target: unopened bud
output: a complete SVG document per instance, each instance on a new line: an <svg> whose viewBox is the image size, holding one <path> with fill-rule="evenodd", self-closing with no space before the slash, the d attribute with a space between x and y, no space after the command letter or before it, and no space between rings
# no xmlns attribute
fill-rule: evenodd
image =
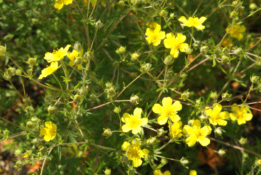
<svg viewBox="0 0 261 175"><path fill-rule="evenodd" d="M233 10L230 14L230 18L234 18L238 16L238 12L234 11Z"/></svg>
<svg viewBox="0 0 261 175"><path fill-rule="evenodd" d="M164 135L165 132L163 128L161 128L157 130L158 136L160 136Z"/></svg>
<svg viewBox="0 0 261 175"><path fill-rule="evenodd" d="M215 99L217 98L217 92L213 91L215 92L210 92L210 98Z"/></svg>
<svg viewBox="0 0 261 175"><path fill-rule="evenodd" d="M82 46L80 42L76 41L73 46L73 50L77 50L78 51L82 50Z"/></svg>
<svg viewBox="0 0 261 175"><path fill-rule="evenodd" d="M239 142L241 145L245 145L247 142L247 138L241 137L239 141Z"/></svg>
<svg viewBox="0 0 261 175"><path fill-rule="evenodd" d="M186 158L182 157L180 160L180 163L184 166L186 166L189 162Z"/></svg>
<svg viewBox="0 0 261 175"><path fill-rule="evenodd" d="M32 117L31 120L32 122L36 122L36 123L40 121L40 119L36 117Z"/></svg>
<svg viewBox="0 0 261 175"><path fill-rule="evenodd" d="M226 150L222 149L220 149L219 151L218 149L218 154L222 157L226 154Z"/></svg>
<svg viewBox="0 0 261 175"><path fill-rule="evenodd" d="M80 95L76 94L73 98L73 101L78 102L80 102L81 98Z"/></svg>
<svg viewBox="0 0 261 175"><path fill-rule="evenodd" d="M125 2L122 0L120 0L118 3L118 4L120 7L124 7L125 6Z"/></svg>
<svg viewBox="0 0 261 175"><path fill-rule="evenodd" d="M0 46L0 57L3 57L5 55L6 51L6 47L5 47L1 45Z"/></svg>
<svg viewBox="0 0 261 175"><path fill-rule="evenodd" d="M119 107L115 107L113 111L114 113L119 114L121 112L121 108Z"/></svg>
<svg viewBox="0 0 261 175"><path fill-rule="evenodd" d="M50 113L54 112L57 108L54 106L50 105L47 110L48 110L49 114Z"/></svg>
<svg viewBox="0 0 261 175"><path fill-rule="evenodd" d="M126 52L126 47L120 46L116 51L116 52L118 55L122 54Z"/></svg>
<svg viewBox="0 0 261 175"><path fill-rule="evenodd" d="M222 100L226 101L230 101L230 100L232 96L233 95L226 92L224 93L222 93Z"/></svg>
<svg viewBox="0 0 261 175"><path fill-rule="evenodd" d="M114 61L112 65L113 65L114 68L118 69L120 65L120 62L118 61Z"/></svg>
<svg viewBox="0 0 261 175"><path fill-rule="evenodd" d="M171 19L174 19L175 15L174 13L171 13L170 16Z"/></svg>
<svg viewBox="0 0 261 175"><path fill-rule="evenodd" d="M36 58L29 58L27 62L30 67L33 67L36 63Z"/></svg>
<svg viewBox="0 0 261 175"><path fill-rule="evenodd" d="M25 108L25 112L29 113L34 112L34 108L32 106L28 106Z"/></svg>
<svg viewBox="0 0 261 175"><path fill-rule="evenodd" d="M185 50L185 53L189 55L193 52L193 49L191 47L187 47Z"/></svg>
<svg viewBox="0 0 261 175"><path fill-rule="evenodd" d="M257 83L260 78L261 77L257 76L254 75L250 77L250 81L254 84L255 83Z"/></svg>
<svg viewBox="0 0 261 175"><path fill-rule="evenodd" d="M209 49L209 47L207 46L203 46L200 48L200 52L204 55L206 55L208 53Z"/></svg>
<svg viewBox="0 0 261 175"><path fill-rule="evenodd" d="M242 54L243 50L242 48L238 48L233 51L233 52L235 55L239 55Z"/></svg>
<svg viewBox="0 0 261 175"><path fill-rule="evenodd" d="M9 71L11 76L15 76L16 72L16 68L12 67L9 67L8 70Z"/></svg>
<svg viewBox="0 0 261 175"><path fill-rule="evenodd" d="M17 150L16 149L14 153L16 157L17 156L21 155L22 151L23 150L18 149Z"/></svg>
<svg viewBox="0 0 261 175"><path fill-rule="evenodd" d="M136 53L131 54L131 61L136 61L139 57L140 55L139 54L135 52Z"/></svg>
<svg viewBox="0 0 261 175"><path fill-rule="evenodd" d="M104 172L105 175L111 175L111 169L106 168Z"/></svg>
<svg viewBox="0 0 261 175"><path fill-rule="evenodd" d="M168 66L170 65L174 62L174 58L170 55L168 55L164 60L164 64Z"/></svg>
<svg viewBox="0 0 261 175"><path fill-rule="evenodd" d="M141 65L140 72L145 73L149 72L151 70L151 66L153 66L149 63L145 63Z"/></svg>
<svg viewBox="0 0 261 175"><path fill-rule="evenodd" d="M102 135L106 137L110 137L112 134L112 133L111 129L107 128L108 129L105 129Z"/></svg>
<svg viewBox="0 0 261 175"><path fill-rule="evenodd" d="M209 118L205 115L203 114L199 117L201 121L203 121Z"/></svg>
<svg viewBox="0 0 261 175"><path fill-rule="evenodd" d="M16 71L16 75L19 76L23 75L22 74L22 70L21 69L17 69Z"/></svg>
<svg viewBox="0 0 261 175"><path fill-rule="evenodd" d="M214 131L214 133L220 136L222 135L222 131L221 127L217 127Z"/></svg>
<svg viewBox="0 0 261 175"><path fill-rule="evenodd" d="M249 7L252 11L253 10L257 8L258 8L256 4L255 3L251 3Z"/></svg>
<svg viewBox="0 0 261 175"><path fill-rule="evenodd" d="M29 128L29 129L34 127L34 123L32 121L28 121L26 124L26 127Z"/></svg>
<svg viewBox="0 0 261 175"><path fill-rule="evenodd" d="M161 17L166 18L168 16L168 12L165 10L161 10L159 14Z"/></svg>
<svg viewBox="0 0 261 175"><path fill-rule="evenodd" d="M95 27L97 31L98 30L103 27L103 23L99 20L95 23Z"/></svg>
<svg viewBox="0 0 261 175"><path fill-rule="evenodd" d="M130 99L130 103L134 104L135 105L139 104L139 97L136 95L132 96Z"/></svg>
<svg viewBox="0 0 261 175"><path fill-rule="evenodd" d="M190 96L190 92L188 91L186 91L182 93L180 99L186 101Z"/></svg>
<svg viewBox="0 0 261 175"><path fill-rule="evenodd" d="M156 137L152 137L150 138L145 142L149 145L153 145L156 141Z"/></svg>
<svg viewBox="0 0 261 175"><path fill-rule="evenodd" d="M161 158L161 163L162 165L166 165L168 162L168 160L164 158L162 160Z"/></svg>

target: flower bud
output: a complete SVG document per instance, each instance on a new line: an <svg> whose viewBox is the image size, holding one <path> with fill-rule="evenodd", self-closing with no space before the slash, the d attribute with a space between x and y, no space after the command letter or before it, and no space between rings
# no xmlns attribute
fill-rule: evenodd
<svg viewBox="0 0 261 175"><path fill-rule="evenodd" d="M26 124L26 127L30 129L34 127L34 123L32 121L28 121Z"/></svg>
<svg viewBox="0 0 261 175"><path fill-rule="evenodd" d="M165 132L163 128L161 128L157 130L158 135L159 137L163 135L164 135Z"/></svg>
<svg viewBox="0 0 261 175"><path fill-rule="evenodd" d="M105 175L111 175L111 169L106 168L104 172Z"/></svg>
<svg viewBox="0 0 261 175"><path fill-rule="evenodd" d="M56 111L57 108L54 106L50 105L47 110L48 110L49 113L54 113L52 112Z"/></svg>
<svg viewBox="0 0 261 175"><path fill-rule="evenodd" d="M191 47L187 47L185 50L185 53L189 55L193 52L193 49Z"/></svg>
<svg viewBox="0 0 261 175"><path fill-rule="evenodd" d="M224 149L220 149L219 151L218 149L218 154L222 157L226 154L226 150Z"/></svg>
<svg viewBox="0 0 261 175"><path fill-rule="evenodd" d="M121 108L119 107L115 107L113 111L114 113L119 114L121 112Z"/></svg>
<svg viewBox="0 0 261 175"><path fill-rule="evenodd" d="M134 104L135 105L139 104L139 97L136 95L132 96L130 99L130 103Z"/></svg>
<svg viewBox="0 0 261 175"><path fill-rule="evenodd" d="M22 154L22 150L18 149L16 149L14 153L16 157L17 156L18 156Z"/></svg>
<svg viewBox="0 0 261 175"><path fill-rule="evenodd" d="M4 138L8 138L10 133L10 131L6 129L3 131L3 134Z"/></svg>
<svg viewBox="0 0 261 175"><path fill-rule="evenodd" d="M151 66L153 66L149 63L144 63L141 65L140 72L142 73L146 73L150 71L151 70Z"/></svg>
<svg viewBox="0 0 261 175"><path fill-rule="evenodd" d="M180 163L184 166L186 166L189 162L186 158L182 157L180 160Z"/></svg>
<svg viewBox="0 0 261 175"><path fill-rule="evenodd" d="M112 134L112 133L111 129L107 128L108 129L105 129L102 135L106 137L110 137Z"/></svg>
<svg viewBox="0 0 261 175"><path fill-rule="evenodd" d="M116 52L118 55L122 54L126 52L126 47L120 46L116 51Z"/></svg>
<svg viewBox="0 0 261 175"><path fill-rule="evenodd" d="M95 23L95 27L97 31L98 30L103 27L103 23L99 20Z"/></svg>
<svg viewBox="0 0 261 175"><path fill-rule="evenodd" d="M182 93L180 99L186 101L190 96L190 92L188 91L186 91Z"/></svg>
<svg viewBox="0 0 261 175"><path fill-rule="evenodd" d="M245 145L247 142L247 138L241 137L239 141L239 142L241 145Z"/></svg>
<svg viewBox="0 0 261 175"><path fill-rule="evenodd" d="M27 62L27 64L31 67L32 67L36 64L36 60L38 59L35 58L29 58Z"/></svg>
<svg viewBox="0 0 261 175"><path fill-rule="evenodd" d="M125 2L122 0L120 0L118 3L118 4L120 7L124 7L125 6Z"/></svg>
<svg viewBox="0 0 261 175"><path fill-rule="evenodd" d="M30 113L34 112L34 108L32 106L28 106L25 108L25 112Z"/></svg>
<svg viewBox="0 0 261 175"><path fill-rule="evenodd" d="M120 65L120 62L118 61L114 61L112 65L113 65L114 68L118 69Z"/></svg>
<svg viewBox="0 0 261 175"><path fill-rule="evenodd" d="M250 77L250 81L254 84L255 83L257 83L260 78L261 77L257 76L254 75Z"/></svg>
<svg viewBox="0 0 261 175"><path fill-rule="evenodd" d="M161 10L159 14L161 17L166 18L168 16L168 12L165 10Z"/></svg>
<svg viewBox="0 0 261 175"><path fill-rule="evenodd" d="M91 94L90 96L90 100L93 102L98 101L99 100L97 96L95 94Z"/></svg>
<svg viewBox="0 0 261 175"><path fill-rule="evenodd" d="M136 53L131 54L131 61L136 61L139 57L140 55L139 54L135 52Z"/></svg>
<svg viewBox="0 0 261 175"><path fill-rule="evenodd" d="M193 48L195 48L195 49L199 47L200 46L200 42L199 41L195 41L193 44Z"/></svg>
<svg viewBox="0 0 261 175"><path fill-rule="evenodd" d="M222 100L226 101L230 101L230 100L232 96L233 95L226 92L224 93L222 93Z"/></svg>
<svg viewBox="0 0 261 175"><path fill-rule="evenodd" d="M5 55L6 51L6 47L5 47L1 45L0 46L0 57L3 57Z"/></svg>
<svg viewBox="0 0 261 175"><path fill-rule="evenodd" d="M11 80L12 76L10 75L9 71L6 70L4 73L3 78L7 81Z"/></svg>
<svg viewBox="0 0 261 175"><path fill-rule="evenodd" d="M175 15L174 13L171 13L170 16L171 19L174 19Z"/></svg>
<svg viewBox="0 0 261 175"><path fill-rule="evenodd" d="M234 11L233 10L230 14L230 18L234 18L238 16L238 12Z"/></svg>
<svg viewBox="0 0 261 175"><path fill-rule="evenodd" d="M31 121L36 123L41 121L40 120L40 119L36 117L33 117L32 116Z"/></svg>
<svg viewBox="0 0 261 175"><path fill-rule="evenodd" d="M168 162L168 160L164 158L161 159L161 164L164 165L166 165Z"/></svg>
<svg viewBox="0 0 261 175"><path fill-rule="evenodd" d="M210 98L215 99L217 98L217 92L213 91L215 92L210 92Z"/></svg>
<svg viewBox="0 0 261 175"><path fill-rule="evenodd" d="M243 51L242 48L238 48L233 51L233 52L235 55L239 55L242 54Z"/></svg>
<svg viewBox="0 0 261 175"><path fill-rule="evenodd" d="M73 50L77 50L78 51L82 50L82 46L80 42L76 41L73 46Z"/></svg>
<svg viewBox="0 0 261 175"><path fill-rule="evenodd" d="M19 76L23 75L22 74L22 70L21 69L17 69L16 71L16 75Z"/></svg>
<svg viewBox="0 0 261 175"><path fill-rule="evenodd" d="M214 131L214 133L220 136L222 136L222 128L221 127L217 127Z"/></svg>
<svg viewBox="0 0 261 175"><path fill-rule="evenodd" d="M9 71L11 76L15 76L16 72L16 68L12 67L9 67L8 70Z"/></svg>
<svg viewBox="0 0 261 175"><path fill-rule="evenodd" d="M203 46L200 48L200 52L204 55L206 55L208 53L209 49L209 47L207 46Z"/></svg>
<svg viewBox="0 0 261 175"><path fill-rule="evenodd" d="M164 64L168 66L170 65L174 62L174 58L170 55L168 55L164 60Z"/></svg>
<svg viewBox="0 0 261 175"><path fill-rule="evenodd" d="M156 137L152 137L150 138L145 142L149 145L153 145L156 141Z"/></svg>
<svg viewBox="0 0 261 175"><path fill-rule="evenodd" d="M224 55L222 55L221 59L221 63L222 62L226 63L230 61L228 56Z"/></svg>
<svg viewBox="0 0 261 175"><path fill-rule="evenodd" d="M80 102L81 98L80 95L76 94L73 98L73 101L78 102Z"/></svg>
<svg viewBox="0 0 261 175"><path fill-rule="evenodd" d="M34 138L32 141L33 144L35 144L39 143L39 139L38 138Z"/></svg>
<svg viewBox="0 0 261 175"><path fill-rule="evenodd" d="M207 120L209 118L205 115L203 114L199 117L201 121Z"/></svg>
<svg viewBox="0 0 261 175"><path fill-rule="evenodd" d="M84 60L88 61L92 60L94 56L93 52L89 51L88 51L84 53L83 58Z"/></svg>
<svg viewBox="0 0 261 175"><path fill-rule="evenodd" d="M249 6L250 9L253 10L257 8L258 8L256 4L255 3L251 3Z"/></svg>

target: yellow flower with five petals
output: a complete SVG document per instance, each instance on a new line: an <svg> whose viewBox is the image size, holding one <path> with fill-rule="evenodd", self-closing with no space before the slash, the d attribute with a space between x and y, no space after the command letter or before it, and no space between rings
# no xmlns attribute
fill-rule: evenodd
<svg viewBox="0 0 261 175"><path fill-rule="evenodd" d="M239 40L240 40L244 37L243 33L246 31L246 27L243 25L231 25L233 26L228 26L226 29L226 31L229 35L230 33L230 36Z"/></svg>
<svg viewBox="0 0 261 175"><path fill-rule="evenodd" d="M148 155L149 151L146 149L140 149L141 145L141 142L138 140L132 140L131 143L126 141L121 145L122 150L126 152L125 155L130 161L131 159L134 167L138 167L141 166L142 162L142 159L140 158L144 158Z"/></svg>
<svg viewBox="0 0 261 175"><path fill-rule="evenodd" d="M153 175L171 175L170 171L166 171L163 173L162 174L161 170L157 169L153 172Z"/></svg>
<svg viewBox="0 0 261 175"><path fill-rule="evenodd" d="M191 123L192 126L186 125L184 126L183 131L184 134L188 135L187 139L186 137L186 142L189 147L190 147L194 146L196 142L199 142L202 146L206 146L210 144L210 139L206 136L210 134L212 130L210 126L208 125L205 126L201 128L201 125L200 120L192 120Z"/></svg>
<svg viewBox="0 0 261 175"><path fill-rule="evenodd" d="M45 122L45 126L46 126L45 128L41 128L40 132L41 133L39 134L44 136L44 140L47 142L49 142L49 141L54 139L56 137L56 133L57 127L56 125L49 121L47 122Z"/></svg>
<svg viewBox="0 0 261 175"><path fill-rule="evenodd" d="M175 122L172 124L171 125L169 121L169 132L170 136L174 139L178 137L180 137L184 134L182 134L182 130L181 126L182 128L182 122L180 121L176 121L178 122Z"/></svg>
<svg viewBox="0 0 261 175"><path fill-rule="evenodd" d="M179 112L182 108L182 106L180 102L179 101L175 101L172 105L172 98L170 97L164 97L162 101L162 106L159 104L154 104L153 108L152 109L153 112L160 115L157 121L161 125L165 125L169 118L170 118L172 122L176 122L180 120L180 116L177 113L178 110Z"/></svg>
<svg viewBox="0 0 261 175"><path fill-rule="evenodd" d="M212 110L210 107L206 107L205 109L205 113L209 116L209 121L212 125L217 126L215 125L226 126L228 121L224 120L229 118L229 113L227 111L221 112L222 108L222 105L216 103L214 104Z"/></svg>
<svg viewBox="0 0 261 175"><path fill-rule="evenodd" d="M142 109L140 108L135 108L133 114L134 115L127 114L129 113L124 113L122 118L121 120L125 123L122 127L122 131L125 132L129 132L131 129L133 134L137 134L141 132L143 126L147 125L148 121L148 118L141 118Z"/></svg>
<svg viewBox="0 0 261 175"><path fill-rule="evenodd" d="M202 25L205 21L208 18L204 17L199 17L201 18L195 17L190 17L187 19L186 17L182 16L178 19L182 24L182 26L191 27L195 27L196 29L201 30L205 29L205 27L206 26Z"/></svg>
<svg viewBox="0 0 261 175"><path fill-rule="evenodd" d="M247 110L249 109L245 106L237 106L237 104L233 104L232 109L233 113L230 113L230 116L231 120L235 121L236 119L238 123L238 125L240 125L245 124L246 122L251 120L253 117L252 113Z"/></svg>
<svg viewBox="0 0 261 175"><path fill-rule="evenodd" d="M175 58L177 58L179 55L179 51L183 52L187 52L186 51L189 47L190 46L186 43L184 43L186 39L186 36L181 33L178 33L176 37L175 36L173 33L169 33L166 35L166 39L164 39L164 44L165 48L171 49L170 54L171 55Z"/></svg>
<svg viewBox="0 0 261 175"><path fill-rule="evenodd" d="M165 38L165 32L163 31L161 31L161 26L155 22L151 22L150 24L149 22L149 28L146 29L146 31L145 35L147 36L146 39L150 45L151 43L155 46L158 46L160 44L161 40Z"/></svg>

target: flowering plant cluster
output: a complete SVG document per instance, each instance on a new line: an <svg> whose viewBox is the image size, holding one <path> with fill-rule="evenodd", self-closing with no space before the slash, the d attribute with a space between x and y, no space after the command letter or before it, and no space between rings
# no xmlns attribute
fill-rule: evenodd
<svg viewBox="0 0 261 175"><path fill-rule="evenodd" d="M257 134L259 130L261 81L259 67L261 63L260 33L255 30L261 9L260 2L245 2L238 0L231 1L223 0L215 2L186 1L119 0L115 1L97 0L55 0L33 4L27 0L21 0L16 8L5 2L0 5L6 14L11 8L17 25L12 22L5 25L0 22L0 28L3 27L4 38L0 42L1 85L0 134L1 141L8 142L4 148L14 154L16 160L14 168L19 170L25 168L32 174L97 174L114 175L127 174L182 175L221 174L226 171L244 175L254 172L261 173L261 158L260 151L261 141ZM22 11L22 17L15 12ZM25 8L30 3L30 9Z"/></svg>

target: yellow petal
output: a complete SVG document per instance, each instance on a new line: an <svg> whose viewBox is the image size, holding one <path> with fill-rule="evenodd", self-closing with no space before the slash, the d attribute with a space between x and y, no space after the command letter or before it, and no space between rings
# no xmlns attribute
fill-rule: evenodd
<svg viewBox="0 0 261 175"><path fill-rule="evenodd" d="M165 171L163 175L171 175L170 171Z"/></svg>
<svg viewBox="0 0 261 175"><path fill-rule="evenodd" d="M205 22L207 18L205 17L200 17L199 21L200 21L201 24Z"/></svg>
<svg viewBox="0 0 261 175"><path fill-rule="evenodd" d="M213 115L217 115L221 112L222 108L222 105L221 105L217 103L216 102L213 106Z"/></svg>
<svg viewBox="0 0 261 175"><path fill-rule="evenodd" d="M121 117L122 122L127 123L128 122L130 118L130 114L126 113L124 113L122 119Z"/></svg>
<svg viewBox="0 0 261 175"><path fill-rule="evenodd" d="M49 122L45 122L45 126L48 128L52 128L52 122L48 121Z"/></svg>
<svg viewBox="0 0 261 175"><path fill-rule="evenodd" d="M222 119L218 119L217 121L218 125L222 126L226 126L227 125L227 121L226 121Z"/></svg>
<svg viewBox="0 0 261 175"><path fill-rule="evenodd" d="M190 147L194 146L197 140L196 136L194 135L190 135L192 136L189 136L186 140L187 145Z"/></svg>
<svg viewBox="0 0 261 175"><path fill-rule="evenodd" d="M130 125L126 124L122 126L122 131L125 132L129 132L132 128L131 129Z"/></svg>
<svg viewBox="0 0 261 175"><path fill-rule="evenodd" d="M132 129L132 134L136 135L137 134L141 132L141 127L140 126Z"/></svg>
<svg viewBox="0 0 261 175"><path fill-rule="evenodd" d="M180 120L180 116L178 114L174 114L169 116L171 120L171 121L176 122Z"/></svg>
<svg viewBox="0 0 261 175"><path fill-rule="evenodd" d="M230 116L231 120L234 120L232 121L237 120L237 115L234 113L230 113Z"/></svg>
<svg viewBox="0 0 261 175"><path fill-rule="evenodd" d="M198 29L198 30L202 30L206 28L205 27L204 25L198 25L194 27Z"/></svg>
<svg viewBox="0 0 261 175"><path fill-rule="evenodd" d="M141 158L137 157L134 157L133 160L133 166L136 167L137 167L141 166L142 162Z"/></svg>
<svg viewBox="0 0 261 175"><path fill-rule="evenodd" d="M181 33L178 33L176 38L179 43L183 43L186 39L186 36Z"/></svg>
<svg viewBox="0 0 261 175"><path fill-rule="evenodd" d="M185 16L182 16L177 20L185 24L188 22Z"/></svg>
<svg viewBox="0 0 261 175"><path fill-rule="evenodd" d="M181 45L180 43L179 50L182 52L186 52L186 51L189 47L190 46L186 43L182 43Z"/></svg>
<svg viewBox="0 0 261 175"><path fill-rule="evenodd" d="M45 141L48 142L52 139L50 135L45 135L44 138Z"/></svg>
<svg viewBox="0 0 261 175"><path fill-rule="evenodd" d="M162 112L162 106L159 104L154 104L153 108L152 106L152 111L157 114L161 114Z"/></svg>
<svg viewBox="0 0 261 175"><path fill-rule="evenodd" d="M130 143L125 141L122 145L121 148L123 151L127 151L130 145Z"/></svg>
<svg viewBox="0 0 261 175"><path fill-rule="evenodd" d="M159 125L163 125L167 123L168 118L169 117L165 115L161 115L157 120Z"/></svg>
<svg viewBox="0 0 261 175"><path fill-rule="evenodd" d="M172 104L172 98L170 97L164 97L162 101L162 103L163 107L167 106L171 106Z"/></svg>
<svg viewBox="0 0 261 175"><path fill-rule="evenodd" d="M220 118L225 119L229 118L229 113L227 111L223 111L225 112L222 112L219 114Z"/></svg>
<svg viewBox="0 0 261 175"><path fill-rule="evenodd" d="M134 113L134 116L141 117L142 109L140 108L135 108L134 111L133 115Z"/></svg>
<svg viewBox="0 0 261 175"><path fill-rule="evenodd" d="M179 111L182 110L182 103L181 105L180 101L175 101L173 105L171 106L176 109L175 110L175 111Z"/></svg>
<svg viewBox="0 0 261 175"><path fill-rule="evenodd" d="M199 138L199 142L202 146L206 146L210 144L210 139L206 138L208 137L200 136Z"/></svg>
<svg viewBox="0 0 261 175"><path fill-rule="evenodd" d="M200 129L200 133L204 136L206 136L210 134L212 130L210 126L208 125L205 126Z"/></svg>
<svg viewBox="0 0 261 175"><path fill-rule="evenodd" d="M46 133L46 129L45 128L41 128L40 131L40 135L45 135Z"/></svg>
<svg viewBox="0 0 261 175"><path fill-rule="evenodd" d="M64 3L67 5L71 4L73 1L74 0L64 0Z"/></svg>
<svg viewBox="0 0 261 175"><path fill-rule="evenodd" d="M195 132L194 131L192 127L188 125L185 125L183 129L184 134L191 135Z"/></svg>
<svg viewBox="0 0 261 175"><path fill-rule="evenodd" d="M177 58L179 56L179 52L177 48L172 48L174 49L171 49L170 55L171 55L175 58Z"/></svg>
<svg viewBox="0 0 261 175"><path fill-rule="evenodd" d="M190 171L189 175L197 175L197 171L195 170L190 170Z"/></svg>
<svg viewBox="0 0 261 175"><path fill-rule="evenodd" d="M141 121L141 126L143 126L147 125L148 121L148 118L142 118Z"/></svg>
<svg viewBox="0 0 261 175"><path fill-rule="evenodd" d="M253 115L250 113L246 113L248 114L244 114L244 116L243 116L246 121L250 121L252 119Z"/></svg>
<svg viewBox="0 0 261 175"><path fill-rule="evenodd" d="M54 8L59 9L57 10L61 10L64 4L62 3L64 2L58 2L54 4Z"/></svg>
<svg viewBox="0 0 261 175"><path fill-rule="evenodd" d="M199 120L193 120L193 121L192 125L195 130L199 130L201 128L201 124Z"/></svg>

